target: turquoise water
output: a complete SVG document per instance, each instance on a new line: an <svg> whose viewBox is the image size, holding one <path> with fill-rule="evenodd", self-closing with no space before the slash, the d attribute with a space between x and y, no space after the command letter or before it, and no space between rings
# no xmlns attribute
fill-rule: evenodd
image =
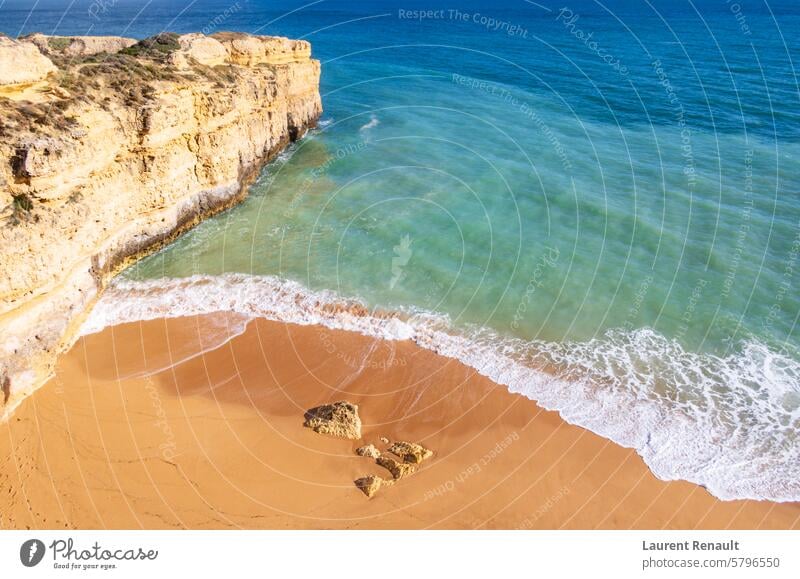
<svg viewBox="0 0 800 579"><path fill-rule="evenodd" d="M776 152L766 143L733 135L718 139L700 134L694 136L696 190L688 191L682 171L678 132L671 129L618 128L555 114L547 116L548 127L569 149L568 172L542 136L510 107L468 93L445 77L394 81L387 93L402 94L420 90L430 95L426 103L370 109L341 119L328 114L329 123L291 150L252 189L248 202L179 241L169 250L136 266L128 275L137 278L232 272L277 275L386 306L412 305L449 314L454 321L484 324L526 338L585 340L613 327L651 327L694 350L727 351L731 344L754 335L779 346L795 344L792 315L770 316L770 307L777 302L790 313L799 311L796 292L781 293L783 259L790 259L796 222L778 216L792 208L754 193L775 190ZM723 186L713 170L723 162L726 169ZM537 97L520 91L519 98L535 104ZM796 155L797 144L785 146Z"/></svg>
<svg viewBox="0 0 800 579"><path fill-rule="evenodd" d="M451 332L500 356L496 364L556 368L559 385L521 371L505 377L497 366L480 370L580 424L636 449L660 477L693 479L721 496L799 500L800 359L798 338L800 247L800 97L794 64L800 61L800 9L790 2L744 7L727 2L594 3L462 2L422 20L406 16L419 4L321 2L307 6L258 2L152 2L121 1L99 17L88 16L89 3L69 9L41 5L35 15L6 1L5 32L116 33L144 36L166 29L193 30L218 27L308 38L323 64L322 92L325 111L321 125L265 169L244 204L207 222L125 273L126 283L225 274L272 276L381 308L437 314ZM244 285L259 278L218 278Z"/></svg>

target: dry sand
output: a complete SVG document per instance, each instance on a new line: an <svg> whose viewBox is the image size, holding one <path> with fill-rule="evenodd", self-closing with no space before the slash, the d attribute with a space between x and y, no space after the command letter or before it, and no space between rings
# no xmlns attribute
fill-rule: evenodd
<svg viewBox="0 0 800 579"><path fill-rule="evenodd" d="M636 453L567 423L524 397L514 395L457 362L421 349L409 342L385 342L350 333L257 320L245 332L211 351L200 353L217 327L234 319L220 316L161 320L117 326L81 339L60 361L55 378L22 403L7 423L0 426L0 526L4 528L571 528L800 528L800 505L747 501L721 502L694 484L656 480ZM367 474L388 475L369 458L354 455L355 448L369 442L384 450L382 437L420 442L436 452L415 474L367 499L352 483ZM302 426L304 411L312 406L344 399L358 404L364 425L362 442L324 437Z"/></svg>

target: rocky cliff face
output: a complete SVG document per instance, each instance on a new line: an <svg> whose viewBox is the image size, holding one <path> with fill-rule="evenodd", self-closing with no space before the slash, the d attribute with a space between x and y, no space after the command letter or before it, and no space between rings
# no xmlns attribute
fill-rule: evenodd
<svg viewBox="0 0 800 579"><path fill-rule="evenodd" d="M22 40L0 39L0 341L0 382L5 410L50 375L57 354L69 346L86 310L119 267L166 242L198 221L241 200L248 180L270 158L316 123L320 113L319 62L311 58L309 42L226 33L211 36L163 34L137 43L131 39L37 36Z"/></svg>

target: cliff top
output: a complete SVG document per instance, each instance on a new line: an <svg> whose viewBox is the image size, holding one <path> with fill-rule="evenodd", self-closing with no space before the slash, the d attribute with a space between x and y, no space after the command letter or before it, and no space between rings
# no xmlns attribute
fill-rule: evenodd
<svg viewBox="0 0 800 579"><path fill-rule="evenodd" d="M263 64L279 64L308 59L310 55L310 43L302 40L294 40L282 37L262 36L236 32L219 32L209 36L199 33L180 34L166 32L143 40L113 36L52 36L36 33L15 39L0 34L0 86L19 85L42 80L56 68L67 68L79 64L87 57L120 54L157 60L162 63L169 63L183 68L194 59L201 64L216 65L225 63L252 66Z"/></svg>
<svg viewBox="0 0 800 579"><path fill-rule="evenodd" d="M186 34L164 33L142 40L110 36L48 36L38 33L15 39L0 35L0 112L13 114L11 101L33 103L52 103L56 109L64 107L57 103L72 96L85 97L94 91L109 87L133 103L140 102L147 91L146 83L162 80L202 80L225 81L235 66L254 67L265 65L280 65L309 60L311 50L309 42L284 38L225 32L207 36L197 33ZM8 128L7 115L3 115L4 125L0 126L0 135Z"/></svg>
<svg viewBox="0 0 800 579"><path fill-rule="evenodd" d="M34 142L37 149L58 152L65 142L81 138L88 124L99 115L119 118L134 115L146 123L147 116L139 113L155 102L158 94L175 92L182 86L205 84L211 89L222 89L236 84L241 76L255 73L267 75L277 67L311 60L310 42L279 37L257 36L241 33L223 32L211 35L164 33L142 40L110 36L47 36L39 33L16 39L0 36L0 157L11 158L10 166L0 168L0 216L16 223L30 213L32 202L25 186L36 172L31 160L24 153Z"/></svg>

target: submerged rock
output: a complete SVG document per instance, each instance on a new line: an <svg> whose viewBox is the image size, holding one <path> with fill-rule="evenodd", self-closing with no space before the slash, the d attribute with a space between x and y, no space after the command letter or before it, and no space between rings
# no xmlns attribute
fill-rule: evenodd
<svg viewBox="0 0 800 579"><path fill-rule="evenodd" d="M381 487L383 485L392 481L386 481L380 477L375 475L368 475L354 481L355 485L369 498L375 495Z"/></svg>
<svg viewBox="0 0 800 579"><path fill-rule="evenodd" d="M313 408L306 412L304 425L318 433L333 436L356 440L361 438L361 421L358 415L358 406L346 401L340 401L332 404L328 404Z"/></svg>
<svg viewBox="0 0 800 579"><path fill-rule="evenodd" d="M360 447L355 451L357 455L371 458L376 459L381 456L381 452L372 444L369 444L364 446Z"/></svg>
<svg viewBox="0 0 800 579"><path fill-rule="evenodd" d="M389 471L395 480L398 480L406 476L410 475L416 470L414 465L400 462L390 457L382 456L376 459L376 463Z"/></svg>
<svg viewBox="0 0 800 579"><path fill-rule="evenodd" d="M411 442L401 441L397 441L390 446L389 451L401 458L404 462L418 464L425 460L433 455L433 452L419 444Z"/></svg>

